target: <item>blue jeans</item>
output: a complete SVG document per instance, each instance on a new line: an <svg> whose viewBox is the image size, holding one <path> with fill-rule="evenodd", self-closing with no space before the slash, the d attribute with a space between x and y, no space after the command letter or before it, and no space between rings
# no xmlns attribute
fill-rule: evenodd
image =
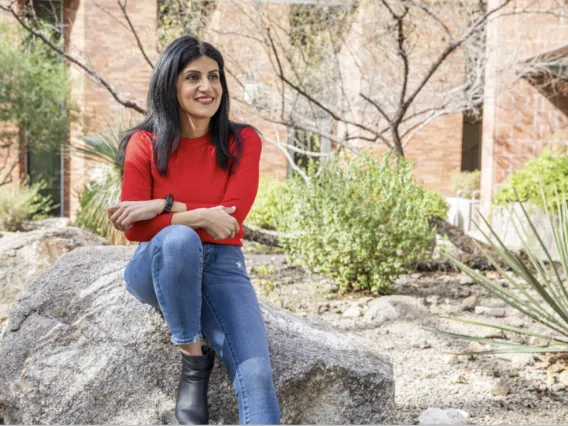
<svg viewBox="0 0 568 426"><path fill-rule="evenodd" d="M280 424L280 412L274 386L265 328L256 294L247 274L243 253L240 246L203 243L193 229L183 225L172 225L163 229L148 242L140 243L125 270L124 275L127 290L142 302L160 309L171 332L171 342L176 345L192 343L201 338L203 332L225 364L235 389L238 400L240 424Z"/></svg>

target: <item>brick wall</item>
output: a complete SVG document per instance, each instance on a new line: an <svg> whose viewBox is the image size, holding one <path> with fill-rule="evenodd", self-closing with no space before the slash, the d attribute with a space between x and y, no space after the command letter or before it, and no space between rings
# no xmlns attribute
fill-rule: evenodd
<svg viewBox="0 0 568 426"><path fill-rule="evenodd" d="M527 160L539 155L545 146L568 145L567 118L568 108L561 103L556 105L526 80L519 77L520 63L534 56L567 46L568 26L564 18L543 14L514 14L495 21L491 25L488 32L488 76L486 84L483 136L482 167L482 214L489 216L491 209L491 200L499 184L503 183L510 173L523 167ZM552 10L556 3L547 1L522 1L513 2L509 9L526 7L530 2L530 9ZM490 0L489 7L495 7L500 1Z"/></svg>
<svg viewBox="0 0 568 426"><path fill-rule="evenodd" d="M277 65L267 42L266 29L272 20L262 17L266 15L278 17L278 26L282 26L281 32L273 25L271 32L277 43L286 46L286 36L281 36L288 28L290 4L280 3L257 3L250 1L227 0L219 3L204 38L216 46L224 56L228 68L239 77L239 81L228 76L232 96L243 99L243 91L239 83L253 81L261 85L262 105L272 104L260 113L237 102L232 105L235 118L256 124L268 139L276 140L278 134L281 141L286 142L287 134L286 128L261 119L260 114L276 120L280 119L281 98L280 91L281 83L276 75ZM385 45L377 48L374 38L389 18L379 10L375 10L377 2L363 0L356 14L352 28L345 36L345 45L338 54L339 70L343 76L340 84L336 75L322 72L324 89L330 88L317 98L336 112L346 108L341 104L346 94L349 99L349 108L342 114L347 118L376 129L381 128L384 121L369 103L362 102L359 93L363 92L387 102L401 86L397 80L403 65L394 53L389 60L384 60ZM415 136L405 151L407 157L416 161L416 175L427 187L451 194L450 176L459 173L461 168L462 114L453 114L436 119ZM415 37L417 33L423 39L413 47L412 68L409 86L416 84L418 75L431 65L431 61L441 50L445 41L433 35L440 30L433 24L432 27L421 27L409 37ZM261 174L283 178L286 173L286 158L278 148L268 142L264 147L261 165ZM456 55L433 78L433 82L459 82L463 77L463 59ZM378 153L384 152L384 146L379 142L371 144L361 140L351 141L355 146ZM434 85L417 98L415 105L417 109L426 107L431 98L431 93L436 91ZM294 75L281 57L286 76ZM335 134L342 134L345 127L335 124ZM296 100L289 94L286 101L287 108ZM415 23L424 22L419 16ZM447 17L450 26L454 19ZM297 105L305 108L300 99Z"/></svg>
<svg viewBox="0 0 568 426"><path fill-rule="evenodd" d="M128 27L116 0L99 0L95 2L75 0L67 0L65 11L67 27L67 48L71 54L84 60L105 79L122 99L135 102L144 108L149 81L152 70L141 54L132 33ZM142 115L127 110L114 99L111 94L90 76L73 65L71 68L73 100L81 107L81 120L71 130L71 145L78 145L80 135L100 132L108 125L132 116L135 121L141 121ZM155 0L130 0L127 4L127 12L150 59L155 62L157 56L157 4ZM78 207L78 196L91 173L96 172L80 155L71 155L67 161L67 177L65 187L66 215L74 217Z"/></svg>

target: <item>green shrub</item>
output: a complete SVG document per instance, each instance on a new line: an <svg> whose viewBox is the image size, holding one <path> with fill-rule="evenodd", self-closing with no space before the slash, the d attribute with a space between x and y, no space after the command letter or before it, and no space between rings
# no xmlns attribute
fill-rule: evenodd
<svg viewBox="0 0 568 426"><path fill-rule="evenodd" d="M42 180L29 186L25 184L11 183L0 186L0 231L15 232L24 230L24 222L30 220L40 220L48 217L51 209L58 207L53 202L50 196L45 196L40 193L47 186Z"/></svg>
<svg viewBox="0 0 568 426"><path fill-rule="evenodd" d="M264 229L275 230L277 219L279 215L279 200L285 184L274 179L268 178L261 178L260 180L258 193L255 202L246 219L247 224L250 224Z"/></svg>
<svg viewBox="0 0 568 426"><path fill-rule="evenodd" d="M449 206L444 195L439 192L434 190L424 189L424 196L423 203L428 215L433 216L437 216L443 219L447 217Z"/></svg>
<svg viewBox="0 0 568 426"><path fill-rule="evenodd" d="M481 183L481 170L476 170L474 171L463 171L456 175L452 176L452 189L455 191L462 190L462 197L467 198L472 198L472 194L474 190L479 190Z"/></svg>
<svg viewBox="0 0 568 426"><path fill-rule="evenodd" d="M548 200L548 208L554 212L558 206L552 201L556 199L554 186L561 193L568 193L568 155L552 155L548 149L545 149L541 156L535 159L529 160L523 168L511 174L506 185L501 188L495 195L494 199L494 203L504 205L517 201L514 189L518 194L521 202L528 202L543 207L543 199L539 179L539 175L541 176L545 195L544 199Z"/></svg>
<svg viewBox="0 0 568 426"><path fill-rule="evenodd" d="M393 160L385 159L377 163L367 156L351 157L333 157L328 160L319 177L312 177L309 184L298 177L291 179L282 194L281 211L277 225L280 240L290 261L304 266L315 272L322 272L337 280L341 290L356 290L367 289L375 293L386 293L390 291L393 279L405 271L405 264L424 256L435 239L435 229L429 226L428 220L433 213L445 217L448 208L441 198L432 191L426 191L412 180L413 165L403 160Z"/></svg>
<svg viewBox="0 0 568 426"><path fill-rule="evenodd" d="M14 131L4 131L2 135L2 144L17 142L19 129L25 129L29 145L29 149L39 154L56 149L67 140L69 124L77 119L78 107L71 101L71 88L68 67L43 41L31 36L19 26L9 26L6 22L0 21L0 114L0 122L12 123ZM40 31L62 48L62 39L58 42L52 39L54 35L47 25L37 22Z"/></svg>

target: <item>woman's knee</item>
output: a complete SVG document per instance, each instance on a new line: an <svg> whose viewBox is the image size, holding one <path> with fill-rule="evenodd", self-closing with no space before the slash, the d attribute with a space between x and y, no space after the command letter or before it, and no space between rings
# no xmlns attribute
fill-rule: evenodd
<svg viewBox="0 0 568 426"><path fill-rule="evenodd" d="M202 252L202 245L198 234L193 229L183 225L179 225L171 225L161 230L155 239L161 250L171 256L179 255L187 259L187 256L193 253L197 254Z"/></svg>
<svg viewBox="0 0 568 426"><path fill-rule="evenodd" d="M256 390L260 390L269 391L273 390L273 376L270 361L265 358L256 357L258 358L250 358L240 364L238 368L239 375L247 382L248 386Z"/></svg>

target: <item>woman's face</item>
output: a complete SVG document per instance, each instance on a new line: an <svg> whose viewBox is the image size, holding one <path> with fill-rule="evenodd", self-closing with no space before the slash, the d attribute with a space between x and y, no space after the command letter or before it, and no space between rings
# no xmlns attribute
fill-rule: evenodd
<svg viewBox="0 0 568 426"><path fill-rule="evenodd" d="M177 84L177 97L182 114L184 113L195 119L202 119L211 118L219 108L223 91L220 78L219 66L216 61L206 56L202 56L188 64L181 72L178 77Z"/></svg>

